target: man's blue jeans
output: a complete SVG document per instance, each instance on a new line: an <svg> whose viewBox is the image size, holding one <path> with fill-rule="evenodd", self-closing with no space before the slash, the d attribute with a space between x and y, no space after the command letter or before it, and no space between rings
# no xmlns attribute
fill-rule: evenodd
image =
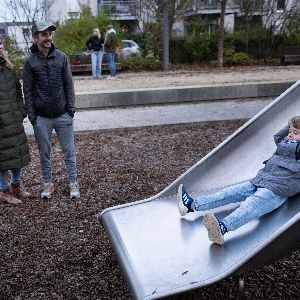
<svg viewBox="0 0 300 300"><path fill-rule="evenodd" d="M103 51L94 51L92 52L91 53L92 71L92 75L94 79L100 78L102 73L102 67Z"/></svg>
<svg viewBox="0 0 300 300"><path fill-rule="evenodd" d="M73 125L73 120L71 116L67 113L64 114L54 119L51 119L38 116L36 123L33 127L36 140L38 144L40 159L41 169L44 181L46 183L52 182L52 173L51 150L51 139L53 128L57 135L64 157L66 167L70 183L74 183L77 182L77 171L76 164L75 147Z"/></svg>
<svg viewBox="0 0 300 300"><path fill-rule="evenodd" d="M214 194L205 196L195 199L195 210L199 211L203 211L215 208L232 203L241 202L239 207L221 221L224 223L228 231L233 231L252 220L270 212L282 205L287 199L287 198L274 194L273 192L265 188L260 188L255 186L249 182L245 182L231 186L230 186Z"/></svg>
<svg viewBox="0 0 300 300"><path fill-rule="evenodd" d="M3 190L7 189L9 187L8 180L8 170L0 170L0 189ZM15 168L17 169L12 169L10 170L11 174L11 183L16 184L20 183L21 177L21 169L19 168Z"/></svg>
<svg viewBox="0 0 300 300"><path fill-rule="evenodd" d="M110 72L110 74L113 78L116 74L116 70L115 59L115 53L111 52L108 52L106 53L109 66Z"/></svg>

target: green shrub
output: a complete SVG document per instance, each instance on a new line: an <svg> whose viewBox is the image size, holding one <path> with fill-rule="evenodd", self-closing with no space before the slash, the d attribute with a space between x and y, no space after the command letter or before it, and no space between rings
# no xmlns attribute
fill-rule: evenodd
<svg viewBox="0 0 300 300"><path fill-rule="evenodd" d="M150 70L152 71L161 69L161 63L158 58L156 58L152 52L145 57L131 55L126 58L126 60L122 59L120 61L122 70L130 70L137 71Z"/></svg>
<svg viewBox="0 0 300 300"><path fill-rule="evenodd" d="M88 51L85 45L88 38L92 33L92 29L96 27L100 29L102 35L105 35L106 27L111 21L109 21L107 16L105 13L101 13L96 17L92 15L90 7L87 5L80 5L80 17L77 19L73 19L67 20L65 24L56 23L57 29L54 34L54 42L57 48L69 54L76 52ZM118 25L114 24L118 33L118 38L122 40L122 34L120 29Z"/></svg>
<svg viewBox="0 0 300 300"><path fill-rule="evenodd" d="M224 56L224 63L227 65L246 65L250 63L250 60L248 54L243 52L239 52L233 53L231 51L231 55L227 56Z"/></svg>
<svg viewBox="0 0 300 300"><path fill-rule="evenodd" d="M15 40L11 38L7 37L6 37L3 42L5 47L5 51L7 52L9 60L11 61L14 66L14 68L18 74L21 70L24 64L25 53L19 48L18 48Z"/></svg>

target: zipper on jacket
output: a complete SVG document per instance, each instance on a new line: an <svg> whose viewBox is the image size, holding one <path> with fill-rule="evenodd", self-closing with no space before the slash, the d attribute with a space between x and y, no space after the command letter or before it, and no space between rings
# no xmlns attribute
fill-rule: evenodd
<svg viewBox="0 0 300 300"><path fill-rule="evenodd" d="M297 142L296 151L295 152L296 160L299 160L300 156L300 149L299 142Z"/></svg>
<svg viewBox="0 0 300 300"><path fill-rule="evenodd" d="M50 99L51 109L51 115L53 118L53 104L52 99L53 99L51 90L50 79L50 75L49 68L48 59L47 57L45 58L46 62L47 73L48 83L48 91Z"/></svg>

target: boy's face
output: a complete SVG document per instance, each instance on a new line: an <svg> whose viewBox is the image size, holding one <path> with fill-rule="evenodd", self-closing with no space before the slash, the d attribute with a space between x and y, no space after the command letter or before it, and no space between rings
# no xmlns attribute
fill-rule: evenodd
<svg viewBox="0 0 300 300"><path fill-rule="evenodd" d="M288 140L293 140L300 141L300 130L296 128L291 125L289 127L289 132L288 137L287 135Z"/></svg>

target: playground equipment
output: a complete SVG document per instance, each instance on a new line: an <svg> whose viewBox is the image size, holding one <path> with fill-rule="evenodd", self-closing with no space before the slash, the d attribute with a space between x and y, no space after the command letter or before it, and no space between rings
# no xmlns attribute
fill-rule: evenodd
<svg viewBox="0 0 300 300"><path fill-rule="evenodd" d="M298 81L269 105L245 124L222 143L161 192L151 198L106 209L99 216L107 233L128 285L133 299L155 299L210 285L230 276L239 276L239 293L243 287L243 280L241 275L255 268L268 264L300 246L300 194L290 199L280 208L258 219L254 220L235 231L226 234L224 246L212 244L208 239L202 220L203 213L197 212L180 218L177 207L176 190L179 183L184 183L191 196L208 194L229 185L248 180L256 175L257 171L264 166L262 162L270 157L276 148L272 136L286 125L289 118L300 113L300 81ZM212 210L221 218L236 207L231 205Z"/></svg>

